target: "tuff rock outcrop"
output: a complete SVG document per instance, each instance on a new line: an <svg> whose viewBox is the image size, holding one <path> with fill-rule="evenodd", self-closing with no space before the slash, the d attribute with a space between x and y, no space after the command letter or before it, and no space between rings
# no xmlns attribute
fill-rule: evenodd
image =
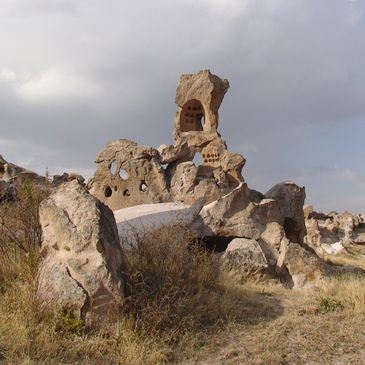
<svg viewBox="0 0 365 365"><path fill-rule="evenodd" d="M346 252L346 247L349 248L353 245L365 243L365 220L363 216L359 214L354 214L347 212L340 214L336 212L324 213L316 212L312 206L304 207L306 234L304 241L316 251L319 255L328 254L338 254Z"/></svg>
<svg viewBox="0 0 365 365"><path fill-rule="evenodd" d="M246 160L241 155L228 151L225 141L221 138L217 130L218 126L218 109L229 86L228 81L223 80L206 70L193 75L182 75L176 93L176 103L178 107L174 124L174 145L162 145L157 149L140 145L128 140L120 140L109 143L96 160L97 168L96 172L88 187L92 193L111 208L115 210L139 204L168 202L177 201L187 204L192 204L198 199L202 198L209 203L232 191L244 181L241 172ZM199 164L193 163L194 159L201 159Z"/></svg>
<svg viewBox="0 0 365 365"><path fill-rule="evenodd" d="M61 175L54 175L53 177L52 184L53 186L57 186L65 182L69 182L75 180L77 180L79 184L84 185L85 179L85 178L78 174L72 173L64 173Z"/></svg>
<svg viewBox="0 0 365 365"><path fill-rule="evenodd" d="M287 239L283 239L281 244L279 257L277 263L277 272L281 275L285 275L289 274L290 281L293 288L301 288L305 286L313 285L323 278L326 273L330 273L328 265L321 259L311 251L306 249L297 243L291 242Z"/></svg>
<svg viewBox="0 0 365 365"><path fill-rule="evenodd" d="M304 188L299 186L292 182L283 182L272 187L265 195L267 198L274 199L278 204L282 221L283 223L287 238L294 242L299 243L303 242L306 231L303 208L306 195Z"/></svg>
<svg viewBox="0 0 365 365"><path fill-rule="evenodd" d="M87 186L91 193L119 214L124 215L123 210L138 205L167 203L172 202L190 205L203 198L205 205L190 227L197 237L208 237L229 239L238 238L253 240L258 244L264 255L270 272L285 272L290 278L289 259L290 255L282 252L291 252L294 245L283 251L283 241L293 242L301 247L306 257L313 257L313 263L317 254L303 246L306 229L303 207L305 196L305 189L291 182L284 182L276 185L265 194L249 189L242 175L245 158L239 154L228 150L226 143L218 132L218 112L224 96L229 87L228 81L211 74L208 69L195 74L181 76L176 93L177 110L174 121L173 145L163 144L157 149L123 139L108 143L106 147L97 157L95 174ZM243 262L242 271L247 266Z"/></svg>
<svg viewBox="0 0 365 365"><path fill-rule="evenodd" d="M268 269L269 265L266 257L263 251L257 241L253 239L237 238L229 243L226 250L221 258L222 264L222 272L227 278L232 279L236 282L242 282L250 276L263 275Z"/></svg>
<svg viewBox="0 0 365 365"><path fill-rule="evenodd" d="M40 222L42 226L43 238L41 252L42 260L39 270L39 283L38 294L41 301L48 303L52 302L73 312L75 318L84 320L88 326L97 326L108 318L109 314L115 312L122 305L125 294L123 275L125 268L124 259L121 249L116 225L112 211L90 194L75 180L59 186L40 206Z"/></svg>
<svg viewBox="0 0 365 365"><path fill-rule="evenodd" d="M297 241L302 241L304 221L301 203L305 196L304 189L292 184L284 184L267 196L248 188L242 176L242 170L246 158L236 153L229 152L225 142L218 132L218 110L229 85L227 80L220 79L206 70L192 75L182 75L176 93L176 103L178 107L174 123L174 145L162 145L157 149L126 140L119 140L109 143L96 160L97 168L94 176L88 185L89 191L112 209L116 210L140 204L178 202L191 205L199 199L204 199L206 203L195 225L195 231L201 236L231 236L257 239L267 230L267 225L274 222L295 233ZM293 198L296 204L289 208L284 207L286 202L293 203ZM201 163L195 162L199 154Z"/></svg>

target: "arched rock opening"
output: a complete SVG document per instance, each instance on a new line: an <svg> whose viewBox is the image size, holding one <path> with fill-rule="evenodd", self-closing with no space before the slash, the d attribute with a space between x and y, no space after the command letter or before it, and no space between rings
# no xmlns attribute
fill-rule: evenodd
<svg viewBox="0 0 365 365"><path fill-rule="evenodd" d="M205 115L203 105L197 100L193 99L185 103L180 114L180 129L182 132L199 131L203 131L203 127L205 122Z"/></svg>

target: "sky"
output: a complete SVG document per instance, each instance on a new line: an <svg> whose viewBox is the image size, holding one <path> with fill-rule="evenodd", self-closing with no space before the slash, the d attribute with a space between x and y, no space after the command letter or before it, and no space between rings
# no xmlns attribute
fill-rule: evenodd
<svg viewBox="0 0 365 365"><path fill-rule="evenodd" d="M306 187L306 204L313 204L318 211L343 210L365 213L365 0L112 0L0 0L0 153L6 160L44 174L47 166L51 175L73 170L89 178L95 171L95 159L109 141L124 138L155 147L172 142L173 119L176 111L175 90L180 75L207 69L231 83L220 110L219 130L231 151L240 153L248 160L242 173L249 187L265 193L276 183L289 180Z"/></svg>

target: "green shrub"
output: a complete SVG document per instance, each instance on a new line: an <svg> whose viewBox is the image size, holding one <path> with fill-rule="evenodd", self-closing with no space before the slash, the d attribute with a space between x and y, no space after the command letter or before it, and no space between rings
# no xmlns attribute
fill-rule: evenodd
<svg viewBox="0 0 365 365"><path fill-rule="evenodd" d="M342 303L334 298L330 297L321 297L319 298L318 299L318 303L320 308L327 312L330 312L342 310L344 307Z"/></svg>
<svg viewBox="0 0 365 365"><path fill-rule="evenodd" d="M60 313L58 323L56 327L56 330L64 334L69 334L82 335L84 331L85 327L85 322L82 320L76 319L71 309L67 308L63 308Z"/></svg>

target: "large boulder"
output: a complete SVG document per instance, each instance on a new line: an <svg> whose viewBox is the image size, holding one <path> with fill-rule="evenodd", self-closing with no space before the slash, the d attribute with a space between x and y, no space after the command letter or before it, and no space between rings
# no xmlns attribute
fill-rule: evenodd
<svg viewBox="0 0 365 365"><path fill-rule="evenodd" d="M273 199L277 201L281 214L287 238L293 242L302 243L306 232L303 208L306 195L304 187L300 187L292 182L284 182L278 184L273 187L265 194L266 198Z"/></svg>
<svg viewBox="0 0 365 365"><path fill-rule="evenodd" d="M247 187L246 183L242 183L231 192L223 196L209 204L204 206L200 214L200 219L195 222L193 227L198 236L242 237L255 239L259 239L261 235L266 229L268 223L274 222L281 224L281 215L276 201L269 199L265 199L255 202L251 200L251 192Z"/></svg>
<svg viewBox="0 0 365 365"><path fill-rule="evenodd" d="M255 276L264 274L267 270L269 266L265 255L257 241L252 239L236 238L231 241L221 259L222 274L236 282L241 282L248 278L247 277L255 275Z"/></svg>
<svg viewBox="0 0 365 365"><path fill-rule="evenodd" d="M71 310L76 318L85 320L88 325L97 325L108 318L109 314L117 310L123 302L125 294L125 283L122 276L125 271L124 259L118 236L118 232L112 211L91 195L77 181L77 179L59 186L46 200L41 203L39 215L43 233L43 239L41 253L43 258L39 270L39 283L38 294L41 301L46 303L53 302L64 308Z"/></svg>
<svg viewBox="0 0 365 365"><path fill-rule="evenodd" d="M53 177L52 184L53 186L57 186L63 183L68 182L73 180L77 180L79 184L84 185L85 179L85 178L78 174L72 173L64 173L61 175L54 175Z"/></svg>
<svg viewBox="0 0 365 365"><path fill-rule="evenodd" d="M289 274L291 281L292 288L302 288L305 286L309 286L317 284L324 276L328 270L326 263L322 260L312 251L303 247L297 243L291 242L286 238L282 240L279 257L277 263L277 270L279 274L285 276L287 279L287 274Z"/></svg>

